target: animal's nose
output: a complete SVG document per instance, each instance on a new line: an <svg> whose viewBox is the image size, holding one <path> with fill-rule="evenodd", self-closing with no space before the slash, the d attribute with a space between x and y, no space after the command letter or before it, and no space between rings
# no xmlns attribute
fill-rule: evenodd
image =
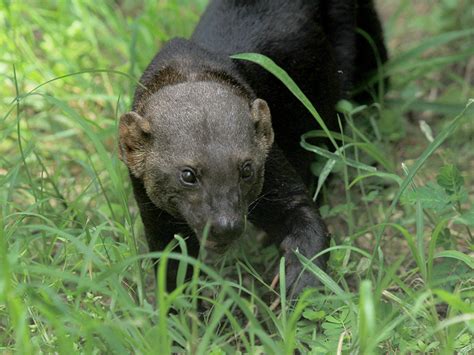
<svg viewBox="0 0 474 355"><path fill-rule="evenodd" d="M233 238L237 238L243 233L244 229L244 222L243 218L234 218L225 216L221 216L215 219L211 225L211 236L223 242L230 242Z"/></svg>

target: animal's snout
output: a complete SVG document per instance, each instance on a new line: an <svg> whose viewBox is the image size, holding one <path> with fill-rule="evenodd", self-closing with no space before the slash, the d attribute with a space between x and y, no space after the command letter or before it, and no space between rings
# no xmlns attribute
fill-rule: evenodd
<svg viewBox="0 0 474 355"><path fill-rule="evenodd" d="M224 216L220 216L213 221L212 220L210 233L213 238L219 241L224 243L229 242L238 237L244 232L245 224L243 218Z"/></svg>

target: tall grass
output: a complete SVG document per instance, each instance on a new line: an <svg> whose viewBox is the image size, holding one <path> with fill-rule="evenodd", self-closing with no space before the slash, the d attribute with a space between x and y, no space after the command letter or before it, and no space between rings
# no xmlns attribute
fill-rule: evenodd
<svg viewBox="0 0 474 355"><path fill-rule="evenodd" d="M253 54L239 57L256 61L279 77L313 114L321 129L303 135L301 146L315 153L314 172L319 176L315 196L322 202L321 211L334 237L326 253L330 253L329 270L323 271L299 254L301 262L321 280L322 288L305 292L296 304L287 301L284 292L284 267L274 247L263 248L246 239L236 252L214 263L189 257L181 237L163 253L147 253L141 224L124 167L118 159L116 148L117 116L129 108L136 80L161 44L172 36L188 36L207 1L125 1L119 2L5 2L0 5L0 105L0 351L7 353L70 352L165 353L178 352L207 353L291 353L295 350L315 353L471 353L474 348L473 267L473 157L474 115L469 99L473 97L472 78L473 32L466 17L474 8L467 2L438 1L436 5L399 2L385 25L392 58L378 74L391 76L391 89L384 101L369 107L340 102L341 132L329 132L317 114L317 105L308 101L295 83L269 59ZM180 268L191 264L195 276L187 282L180 271L176 291L164 292L165 269L168 259L180 260ZM280 288L274 289L269 284L276 266L280 265ZM335 150L314 145L315 139L329 136ZM151 259L160 258L155 288ZM396 6L382 0L381 5Z"/></svg>

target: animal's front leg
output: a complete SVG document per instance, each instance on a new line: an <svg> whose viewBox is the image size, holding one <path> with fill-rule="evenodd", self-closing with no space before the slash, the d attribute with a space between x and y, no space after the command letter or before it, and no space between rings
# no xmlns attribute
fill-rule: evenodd
<svg viewBox="0 0 474 355"><path fill-rule="evenodd" d="M312 258L327 247L329 237L325 226L313 206L305 204L287 212L287 216L284 221L287 233L280 245L280 249L284 254L286 262L286 276L287 290L290 291L290 297L299 295L304 288L318 286L318 280L308 271L301 273L303 266L295 254L296 250L310 260ZM324 269L326 265L327 257L327 253L314 260L315 264Z"/></svg>
<svg viewBox="0 0 474 355"><path fill-rule="evenodd" d="M159 252L164 250L168 244L174 240L174 234L180 234L186 238L187 251L189 255L196 258L199 251L199 244L197 239L193 234L190 229L184 221L176 219L164 211L156 207L148 197L141 181L131 175L132 184L144 227L148 246L151 252ZM172 292L176 287L176 283L177 273L180 262L174 259L169 259L167 263L167 275L166 286L168 292ZM186 277L190 278L192 274L192 270L188 266ZM158 260L155 260L155 273L156 269Z"/></svg>
<svg viewBox="0 0 474 355"><path fill-rule="evenodd" d="M266 167L264 188L260 199L252 206L250 218L253 223L266 231L274 242L279 244L286 261L286 287L291 296L297 296L304 288L318 285L318 281L310 272L306 271L300 276L302 269L302 265L295 254L295 250L310 259L327 247L329 238L325 225L318 213L316 207L303 183L292 167L277 149L274 149L268 160ZM328 254L323 255L313 261L320 267L325 268Z"/></svg>

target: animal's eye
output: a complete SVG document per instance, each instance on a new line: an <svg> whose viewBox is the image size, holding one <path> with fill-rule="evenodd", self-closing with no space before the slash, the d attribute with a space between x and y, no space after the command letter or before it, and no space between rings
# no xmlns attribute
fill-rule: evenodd
<svg viewBox="0 0 474 355"><path fill-rule="evenodd" d="M180 178L182 183L186 185L195 185L197 182L197 178L193 170L192 170L188 168L181 171L181 173Z"/></svg>
<svg viewBox="0 0 474 355"><path fill-rule="evenodd" d="M253 177L253 175L254 171L251 163L249 162L248 162L244 164L241 170L241 178L244 180L248 180Z"/></svg>

